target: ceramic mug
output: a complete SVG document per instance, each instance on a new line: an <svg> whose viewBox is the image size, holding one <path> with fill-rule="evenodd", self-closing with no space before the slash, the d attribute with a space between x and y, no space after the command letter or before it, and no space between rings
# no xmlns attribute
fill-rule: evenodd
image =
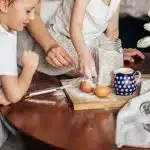
<svg viewBox="0 0 150 150"><path fill-rule="evenodd" d="M136 87L138 82L141 77L141 72L137 71L134 72L134 70L130 68L121 68L117 70L113 73L115 73L114 84L114 88L116 95L120 95L125 96L131 95L136 91ZM135 78L135 75L139 76L137 77L139 78Z"/></svg>

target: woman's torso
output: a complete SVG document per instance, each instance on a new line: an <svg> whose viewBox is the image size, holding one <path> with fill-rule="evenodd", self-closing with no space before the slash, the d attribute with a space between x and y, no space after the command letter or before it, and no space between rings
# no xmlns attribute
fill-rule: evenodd
<svg viewBox="0 0 150 150"><path fill-rule="evenodd" d="M102 1L104 0L89 0L89 2L87 6L84 20L83 25L83 32L85 40L88 40L94 37L99 37L106 29L109 21L112 16L116 10L119 4L119 1L121 0L111 0L110 5L108 6ZM59 33L68 37L70 37L69 32L70 21L72 8L73 4L73 0L63 0L62 7L58 9L56 16L54 18L53 30L58 33ZM49 22L50 22L51 25L51 19Z"/></svg>

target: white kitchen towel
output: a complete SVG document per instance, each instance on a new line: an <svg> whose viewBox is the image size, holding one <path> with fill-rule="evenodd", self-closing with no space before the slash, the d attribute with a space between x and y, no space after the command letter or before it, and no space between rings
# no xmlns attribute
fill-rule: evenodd
<svg viewBox="0 0 150 150"><path fill-rule="evenodd" d="M142 79L141 84L140 95L143 94L144 94L150 91L150 79Z"/></svg>
<svg viewBox="0 0 150 150"><path fill-rule="evenodd" d="M117 117L116 128L116 135L115 142L117 146L117 147L128 146L135 147L150 148L150 92L148 92L146 93L134 98L127 103L119 112Z"/></svg>

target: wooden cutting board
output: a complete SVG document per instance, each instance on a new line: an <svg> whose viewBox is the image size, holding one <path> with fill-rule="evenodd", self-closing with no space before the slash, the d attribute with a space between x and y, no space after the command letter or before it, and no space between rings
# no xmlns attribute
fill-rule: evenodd
<svg viewBox="0 0 150 150"><path fill-rule="evenodd" d="M100 98L96 96L92 93L91 94L87 93L85 93L79 90L79 86L82 79L83 78L78 78L74 79L61 80L62 85L65 85L72 84L72 87L65 89L66 93L69 97L72 102L74 109L74 110L78 110L95 109L104 109L115 108L119 108L123 106L125 104L130 100L135 97L139 95L140 87L141 86L137 86L136 92L133 95L129 96L119 96L115 95L113 89L111 95L107 98Z"/></svg>

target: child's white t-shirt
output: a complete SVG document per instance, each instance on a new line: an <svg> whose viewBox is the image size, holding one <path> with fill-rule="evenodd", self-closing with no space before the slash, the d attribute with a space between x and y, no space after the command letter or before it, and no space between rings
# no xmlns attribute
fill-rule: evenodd
<svg viewBox="0 0 150 150"><path fill-rule="evenodd" d="M15 31L7 32L0 24L0 75L9 75L16 76L18 75L17 68L17 33Z"/></svg>
<svg viewBox="0 0 150 150"><path fill-rule="evenodd" d="M7 32L0 24L0 75L9 75L16 76L18 75L17 68L17 33L15 31L9 32ZM6 140L8 136L8 134L6 130L6 127L2 124L1 117L2 117L0 112L0 148L3 145Z"/></svg>

